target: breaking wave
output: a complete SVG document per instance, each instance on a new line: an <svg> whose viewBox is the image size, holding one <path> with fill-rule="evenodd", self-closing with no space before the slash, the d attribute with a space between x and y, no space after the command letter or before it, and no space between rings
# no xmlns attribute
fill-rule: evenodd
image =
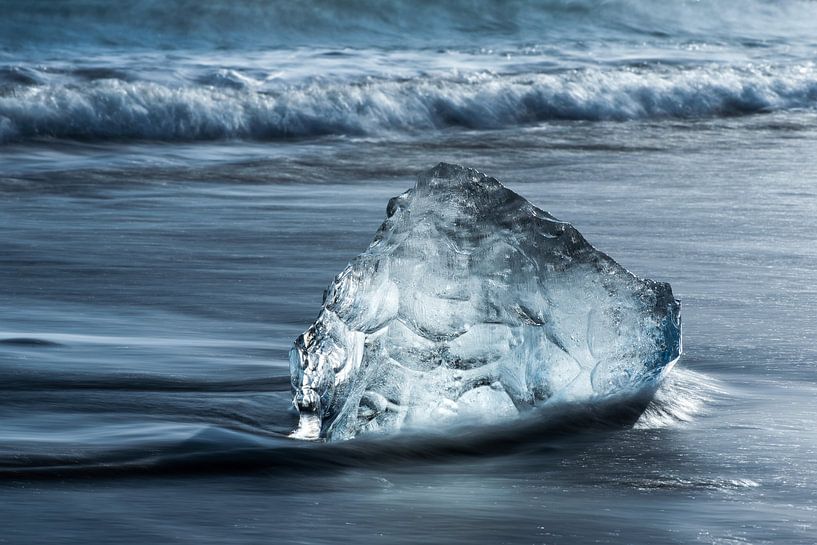
<svg viewBox="0 0 817 545"><path fill-rule="evenodd" d="M675 368L672 373L668 374L656 392L654 397L634 426L638 429L651 429L673 427L693 420L704 412L716 402L728 397L728 393L718 380L702 373L683 368Z"/></svg>
<svg viewBox="0 0 817 545"><path fill-rule="evenodd" d="M484 73L464 76L344 81L317 81L270 90L259 90L249 78L228 76L174 84L106 78L75 84L68 82L37 84L16 83L0 94L0 142L46 138L92 140L104 139L189 140L236 139L274 139L328 135L360 135L422 131L447 128L490 129L528 125L557 120L613 121L733 116L794 109L813 109L817 103L817 70L813 63L781 66L708 66L692 68L595 68L544 74L503 75Z"/></svg>

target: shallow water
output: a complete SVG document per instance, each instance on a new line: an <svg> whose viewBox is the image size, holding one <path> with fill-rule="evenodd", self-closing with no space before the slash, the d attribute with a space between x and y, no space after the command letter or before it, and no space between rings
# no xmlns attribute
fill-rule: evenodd
<svg viewBox="0 0 817 545"><path fill-rule="evenodd" d="M442 36L389 13L361 20L382 32L318 32L295 25L287 35L262 27L272 42L243 46L232 31L204 41L210 11L191 22L196 33L154 16L125 36L92 1L64 14L3 1L10 18L0 25L0 87L0 230L0 521L0 542L48 542L296 543L813 543L817 534L817 432L813 423L816 401L817 166L811 37L792 21L809 19L812 3L745 4L739 15L722 2L680 3L670 10L652 2L605 2L605 18L593 19L591 2L550 2L550 11L519 3L511 21L494 14L480 19L483 32L459 28ZM296 419L290 408L287 354L291 341L316 317L325 285L368 243L383 218L387 199L410 187L416 174L442 160L483 169L558 218L572 222L590 242L639 275L670 282L683 304L685 356L632 430L600 426L594 409L577 408L500 428L445 430L330 445L287 439ZM265 101L263 92L292 99L300 92L315 99L274 111L305 130L288 132L242 130L247 101ZM144 88L212 99L221 69L254 79L226 90L231 98L202 111L150 106ZM324 116L310 108L327 104L327 88L336 122L326 131L304 122ZM50 32L44 19L74 24L81 41ZM526 77L533 80L540 103L513 87ZM33 95L51 105L58 95L77 108L41 109ZM107 69L102 80L81 74L86 65ZM542 32L543 16L559 20L558 31ZM437 94L427 104L414 99L432 87ZM32 20L29 35L19 31L22 14ZM398 43L405 31L424 43ZM531 107L528 118L518 117L520 103ZM35 81L12 79L21 69ZM133 9L159 9L145 1Z"/></svg>

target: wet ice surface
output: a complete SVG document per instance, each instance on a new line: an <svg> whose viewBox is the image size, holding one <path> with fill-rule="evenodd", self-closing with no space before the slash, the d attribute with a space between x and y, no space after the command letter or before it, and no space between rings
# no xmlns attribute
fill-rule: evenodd
<svg viewBox="0 0 817 545"><path fill-rule="evenodd" d="M654 388L680 355L681 337L679 307L668 284L639 279L590 245L572 225L552 217L497 181L473 169L442 163L420 175L414 188L389 201L386 218L368 249L340 272L325 293L323 307L315 323L297 339L290 355L294 400L302 419L294 437L348 439L363 433L393 432L403 427L433 429L459 422L501 421L549 403L588 403L614 395L637 395Z"/></svg>

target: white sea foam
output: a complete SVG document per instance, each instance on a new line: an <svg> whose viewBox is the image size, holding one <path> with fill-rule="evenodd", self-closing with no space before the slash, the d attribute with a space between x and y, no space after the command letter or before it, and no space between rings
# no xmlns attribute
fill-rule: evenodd
<svg viewBox="0 0 817 545"><path fill-rule="evenodd" d="M654 398L635 425L638 429L648 429L672 427L692 420L706 411L708 407L718 399L727 395L726 391L719 381L710 376L684 368L676 367L664 380L656 393Z"/></svg>
<svg viewBox="0 0 817 545"><path fill-rule="evenodd" d="M500 128L558 120L618 121L648 119L729 116L814 107L817 102L817 69L810 63L784 66L765 66L633 69L629 68L572 70L559 73L506 76L486 73L449 77L421 77L395 80L317 81L260 92L245 80L228 78L231 85L191 83L180 84L104 79L77 84L69 83L20 86L0 97L0 139L7 141L44 137L90 139L137 139L188 140L230 138L270 139L335 134L373 134L459 127L474 129Z"/></svg>

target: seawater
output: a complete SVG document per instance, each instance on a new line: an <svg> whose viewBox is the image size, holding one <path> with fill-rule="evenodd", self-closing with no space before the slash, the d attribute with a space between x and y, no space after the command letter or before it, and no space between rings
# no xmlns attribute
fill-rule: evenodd
<svg viewBox="0 0 817 545"><path fill-rule="evenodd" d="M121 6L91 0L80 2L0 2L0 439L0 542L341 543L813 543L817 538L817 433L815 426L817 165L815 3L805 2L648 1L435 2L134 2ZM410 187L416 174L442 160L483 169L546 211L573 223L593 244L639 275L670 282L683 304L685 354L634 429L601 429L580 409L494 430L446 430L329 445L293 441L287 355L292 340L315 318L324 288L349 259L364 249L383 218L387 199Z"/></svg>

